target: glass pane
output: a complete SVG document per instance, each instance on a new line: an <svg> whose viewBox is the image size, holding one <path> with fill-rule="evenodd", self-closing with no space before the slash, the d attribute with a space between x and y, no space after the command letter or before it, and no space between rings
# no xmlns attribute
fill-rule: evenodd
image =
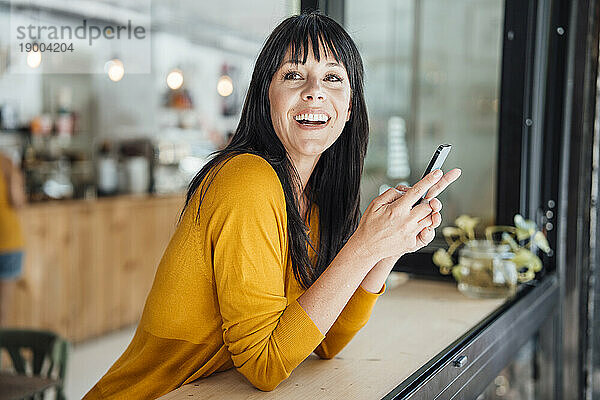
<svg viewBox="0 0 600 400"><path fill-rule="evenodd" d="M498 375L475 400L532 400L536 399L535 392L535 350L536 338L533 338L521 348L511 363L502 370Z"/></svg>
<svg viewBox="0 0 600 400"><path fill-rule="evenodd" d="M449 2L442 0L421 0L381 1L375 6L356 0L348 0L347 4L346 27L357 42L365 63L366 79L365 88L371 126L371 133L363 183L363 210L382 188L383 184L394 185L402 181L413 183L420 178L431 156L439 144L450 143L454 146L444 168L459 167L463 170L462 178L439 197L444 204L444 225L451 225L458 215L465 213L482 218L482 225L493 224L495 208L496 165L499 85L501 61L501 44L504 3L498 0L460 0Z"/></svg>

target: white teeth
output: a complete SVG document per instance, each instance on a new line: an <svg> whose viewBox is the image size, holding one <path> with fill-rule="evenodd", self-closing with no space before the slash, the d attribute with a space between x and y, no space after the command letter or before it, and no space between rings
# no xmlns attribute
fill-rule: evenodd
<svg viewBox="0 0 600 400"><path fill-rule="evenodd" d="M296 121L297 120L320 121L327 122L328 120L329 119L327 115L323 114L300 114L295 117Z"/></svg>

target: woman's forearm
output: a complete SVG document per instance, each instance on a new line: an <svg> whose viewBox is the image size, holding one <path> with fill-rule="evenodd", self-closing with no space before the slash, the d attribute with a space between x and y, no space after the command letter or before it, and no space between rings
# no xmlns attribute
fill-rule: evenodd
<svg viewBox="0 0 600 400"><path fill-rule="evenodd" d="M396 257L390 257L381 260L369 271L363 280L360 286L367 291L374 293L378 293L382 288L387 278L394 266L398 258Z"/></svg>
<svg viewBox="0 0 600 400"><path fill-rule="evenodd" d="M297 300L300 305L312 320L324 336L329 330L353 294L377 261L376 257L364 247L362 241L352 236L321 275Z"/></svg>

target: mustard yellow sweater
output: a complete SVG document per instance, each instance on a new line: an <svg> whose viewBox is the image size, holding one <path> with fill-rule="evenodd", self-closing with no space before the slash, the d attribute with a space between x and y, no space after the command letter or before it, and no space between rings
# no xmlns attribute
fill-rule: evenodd
<svg viewBox="0 0 600 400"><path fill-rule="evenodd" d="M366 323L376 300L385 290L385 284L379 293L371 293L359 287L327 334L323 335L296 300L304 292L295 279L288 250L286 206L283 189L274 169L263 158L249 154L241 154L232 158L221 168L204 196L198 222L193 221L198 210L200 189L193 197L161 260L139 324L131 343L123 354L87 395L84 399L107 398L140 399L156 398L194 380L234 367L259 390L270 391L290 375L292 370L314 351L322 358L333 358ZM318 208L313 204L309 235L313 244L318 243ZM315 260L315 253L309 248L311 260Z"/></svg>
<svg viewBox="0 0 600 400"><path fill-rule="evenodd" d="M17 214L10 203L9 196L9 189L3 173L0 170L0 253L8 253L20 250L24 247L24 242L23 235L19 218Z"/></svg>

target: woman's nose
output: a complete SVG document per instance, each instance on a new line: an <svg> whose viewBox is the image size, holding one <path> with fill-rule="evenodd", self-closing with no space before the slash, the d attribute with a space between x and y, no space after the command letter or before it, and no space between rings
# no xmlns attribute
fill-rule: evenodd
<svg viewBox="0 0 600 400"><path fill-rule="evenodd" d="M302 94L302 98L307 101L316 99L321 100L325 100L326 98L325 92L324 92L319 80L315 79L312 79L307 81L306 87Z"/></svg>

